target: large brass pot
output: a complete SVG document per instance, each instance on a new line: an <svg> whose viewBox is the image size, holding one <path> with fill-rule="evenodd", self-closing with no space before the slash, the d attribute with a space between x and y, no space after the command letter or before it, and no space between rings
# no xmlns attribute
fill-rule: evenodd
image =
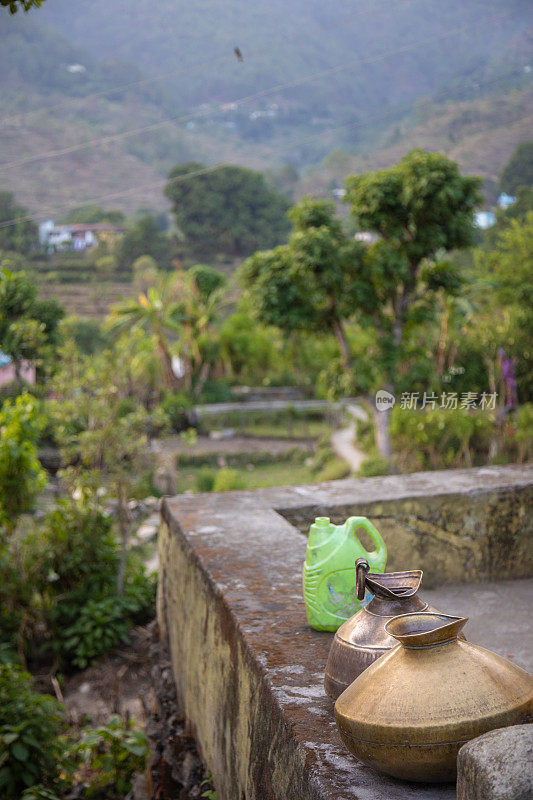
<svg viewBox="0 0 533 800"><path fill-rule="evenodd" d="M455 779L457 753L464 743L492 729L533 721L533 677L523 670L488 650L457 638L467 619L434 613L413 613L392 618L386 625L387 631L401 644L368 667L340 696L335 704L335 717L340 734L348 749L360 760L398 778L416 781L446 781Z"/></svg>
<svg viewBox="0 0 533 800"><path fill-rule="evenodd" d="M418 570L380 574L367 572L368 564L361 558L356 563L357 587L358 598L362 600L366 590L372 592L374 596L367 605L342 624L336 633L331 646L325 670L324 688L327 695L334 700L373 662L396 646L397 642L385 629L385 624L392 618L401 614L416 612L433 611L417 594L423 575L422 571Z"/></svg>

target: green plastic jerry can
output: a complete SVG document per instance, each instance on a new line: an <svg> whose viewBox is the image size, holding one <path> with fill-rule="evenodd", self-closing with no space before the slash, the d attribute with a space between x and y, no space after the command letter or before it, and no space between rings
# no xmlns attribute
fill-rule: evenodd
<svg viewBox="0 0 533 800"><path fill-rule="evenodd" d="M376 528L366 517L351 517L342 525L333 525L328 517L318 517L310 528L307 550L303 570L303 588L306 611L309 624L316 630L334 631L361 608L361 602L357 599L355 562L357 558L366 558L372 572L384 573L386 564L387 552L385 542ZM361 527L366 531L376 546L376 550L367 552L357 537L357 532Z"/></svg>

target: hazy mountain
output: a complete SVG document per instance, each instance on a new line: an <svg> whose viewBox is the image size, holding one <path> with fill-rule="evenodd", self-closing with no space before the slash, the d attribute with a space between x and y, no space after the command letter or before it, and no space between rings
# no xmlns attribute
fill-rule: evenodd
<svg viewBox="0 0 533 800"><path fill-rule="evenodd" d="M407 130L451 103L465 105L505 98L513 89L526 90L533 74L527 70L532 38L528 31L529 3L523 1L427 0L327 0L197 0L187 3L181 0L49 0L30 15L0 16L0 95L4 121L0 123L1 148L0 183L35 210L116 195L104 204L131 210L140 204L164 205L159 190L169 166L182 160L233 161L260 168L289 162L300 168L316 163L337 146L352 153L357 163L398 140L408 144ZM486 131L481 117L477 130L482 136L499 127L495 123ZM494 161L484 172L489 175L502 166ZM108 136L99 146L76 147ZM233 51L236 46L243 55L240 62Z"/></svg>

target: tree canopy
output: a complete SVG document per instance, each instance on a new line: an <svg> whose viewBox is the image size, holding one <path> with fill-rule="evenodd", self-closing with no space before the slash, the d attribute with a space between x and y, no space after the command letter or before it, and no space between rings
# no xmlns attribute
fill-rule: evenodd
<svg viewBox="0 0 533 800"><path fill-rule="evenodd" d="M514 195L519 187L533 187L533 141L527 141L519 144L506 164L503 169L500 176L500 187L501 191Z"/></svg>
<svg viewBox="0 0 533 800"><path fill-rule="evenodd" d="M34 285L26 276L24 272L13 273L3 268L0 272L0 339L2 351L13 358L17 375L22 359L43 360L59 342L58 323L64 315L63 309L55 299L43 301L37 299L37 291Z"/></svg>
<svg viewBox="0 0 533 800"><path fill-rule="evenodd" d="M38 244L38 228L34 221L28 218L28 210L16 204L13 192L3 191L0 195L0 223L18 220L13 224L0 227L0 250L15 251L26 255L34 245Z"/></svg>
<svg viewBox="0 0 533 800"><path fill-rule="evenodd" d="M289 226L285 215L289 205L285 197L269 187L263 175L243 167L227 165L206 173L205 165L195 162L174 166L169 174L165 194L171 202L177 226L186 244L193 252L203 255L222 253L230 255L248 255L257 249L275 246L285 239Z"/></svg>
<svg viewBox="0 0 533 800"><path fill-rule="evenodd" d="M289 242L270 251L256 253L245 262L242 269L243 282L250 292L252 300L261 320L267 324L275 325L287 331L306 330L330 331L336 336L346 365L349 361L349 353L343 329L343 320L351 316L356 307L369 304L368 284L362 275L363 245L345 235L340 221L335 216L334 202L312 199L308 197L304 199L288 213L294 227Z"/></svg>
<svg viewBox="0 0 533 800"><path fill-rule="evenodd" d="M120 266L124 269L132 269L134 263L140 256L151 256L159 267L166 269L170 269L171 245L167 236L159 230L156 220L151 216L147 215L140 218L124 235L119 241L117 255Z"/></svg>

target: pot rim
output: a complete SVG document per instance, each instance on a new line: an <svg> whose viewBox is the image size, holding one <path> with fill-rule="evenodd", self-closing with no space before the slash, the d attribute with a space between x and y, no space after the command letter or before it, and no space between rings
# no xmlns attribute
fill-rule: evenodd
<svg viewBox="0 0 533 800"><path fill-rule="evenodd" d="M386 632L398 641L400 645L409 649L424 649L443 645L457 640L468 618L431 612L412 612L394 617L384 625Z"/></svg>

